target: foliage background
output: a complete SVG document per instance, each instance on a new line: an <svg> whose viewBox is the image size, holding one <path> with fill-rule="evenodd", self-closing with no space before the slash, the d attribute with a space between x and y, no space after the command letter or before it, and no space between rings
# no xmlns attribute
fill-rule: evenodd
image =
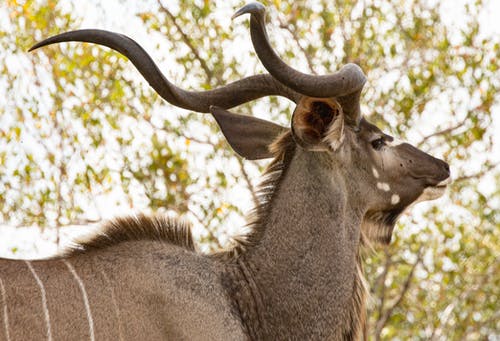
<svg viewBox="0 0 500 341"><path fill-rule="evenodd" d="M160 211L192 220L199 244L206 252L227 244L244 223L243 214L251 207L259 171L265 164L241 160L229 149L211 118L172 107L153 93L126 59L105 48L84 44L62 44L28 54L27 49L42 38L72 29L97 27L126 33L144 45L171 81L187 89L209 89L263 70L249 43L248 20L229 21L230 16L244 2L188 0L108 1L6 0L0 6L0 224L12 226L37 226L58 231L68 225L95 223L114 215L140 211ZM309 1L267 0L270 37L282 57L298 68L309 73L326 73L347 62L359 63L370 80L364 91L363 112L380 127L451 163L454 182L446 197L431 203L418 205L400 220L392 244L366 256L366 273L372 292L369 315L370 337L374 340L410 339L475 340L500 337L500 232L500 146L499 87L500 28L488 19L495 1L366 0L362 1L319 0ZM237 112L259 116L286 125L293 107L284 99L268 98L236 108Z"/></svg>

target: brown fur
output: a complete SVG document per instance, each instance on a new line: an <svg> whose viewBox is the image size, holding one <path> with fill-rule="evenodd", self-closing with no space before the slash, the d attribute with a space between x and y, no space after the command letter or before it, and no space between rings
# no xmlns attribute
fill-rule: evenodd
<svg viewBox="0 0 500 341"><path fill-rule="evenodd" d="M282 177L287 169L290 162L293 157L296 146L293 140L291 132L287 131L278 137L269 148L274 157L270 164L267 167L262 177L263 179L259 185L257 191L258 204L250 213L247 219L248 234L234 237L235 244L232 248L216 255L214 256L228 259L235 257L256 245L259 243L265 231L265 223L272 208L273 197L280 185Z"/></svg>
<svg viewBox="0 0 500 341"><path fill-rule="evenodd" d="M258 289L252 279L252 266L243 260L246 252L259 244L265 232L266 224L272 209L273 199L278 190L295 153L296 146L291 131L281 134L269 148L275 157L263 175L263 179L258 188L258 204L248 217L249 234L234 238L236 245L231 249L212 255L226 262L225 282L229 292L235 303L235 308L242 317L242 321L247 333L254 339L261 339L260 329L265 328L265 323L261 317L262 302L260 302ZM366 299L368 292L362 269L361 257L358 250L355 279L353 285L353 294L350 308L345 316L343 338L345 340L366 340ZM365 245L360 239L360 246Z"/></svg>

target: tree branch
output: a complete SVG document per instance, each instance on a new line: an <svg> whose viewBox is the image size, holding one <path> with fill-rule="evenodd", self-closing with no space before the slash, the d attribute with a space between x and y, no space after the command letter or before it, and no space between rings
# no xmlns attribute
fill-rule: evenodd
<svg viewBox="0 0 500 341"><path fill-rule="evenodd" d="M200 64L206 75L207 83L211 83L214 77L218 84L222 83L222 80L212 72L206 63L204 59L202 59L193 43L192 43L190 38L185 34L173 15L161 2L161 0L158 0L158 4L160 8L167 16L172 22L181 35L182 38L185 43L190 49L194 55L196 60L198 60ZM242 160L239 158L237 158L243 176L251 193L254 202L256 205L258 201L255 189L251 182L248 174L244 168ZM193 138L187 137L187 138L199 143L205 143L213 145L209 141L205 141ZM290 31L293 34L294 33ZM307 53L306 56L307 59Z"/></svg>
<svg viewBox="0 0 500 341"><path fill-rule="evenodd" d="M382 330L391 316L394 310L400 305L404 298L410 287L411 281L413 278L414 272L416 268L421 261L422 249L421 245L417 253L417 260L412 266L411 270L406 279L402 289L398 296L392 305L387 309L385 311L379 319L376 324L375 335L375 339L378 341L381 339L381 334Z"/></svg>
<svg viewBox="0 0 500 341"><path fill-rule="evenodd" d="M237 157L238 162L243 176L246 183L251 193L254 204L256 208L258 205L258 199L255 188L254 187L250 180L250 178L244 167L244 165L243 160L239 157Z"/></svg>
<svg viewBox="0 0 500 341"><path fill-rule="evenodd" d="M384 254L386 258L383 271L381 275L377 279L375 283L379 284L381 289L380 290L380 302L378 311L379 317L382 316L385 299L386 292L385 283L386 278L392 263L391 256L389 252L387 247L384 247Z"/></svg>
<svg viewBox="0 0 500 341"><path fill-rule="evenodd" d="M161 0L157 0L158 4L160 8L172 22L175 27L180 34L183 41L186 44L193 54L195 58L200 64L206 75L207 83L210 83L214 76L213 72L211 71L206 62L200 55L197 49L194 45L192 41L177 22L175 17L161 2ZM220 80L216 77L215 77L218 81Z"/></svg>
<svg viewBox="0 0 500 341"><path fill-rule="evenodd" d="M182 132L179 134L184 137L186 140L200 144L212 146L215 150L216 146L217 145L213 143L208 139L204 140L196 137L194 137L191 135L186 134Z"/></svg>
<svg viewBox="0 0 500 341"><path fill-rule="evenodd" d="M450 304L444 309L440 319L441 324L437 327L433 329L431 336L429 338L430 341L442 339L443 333L446 329L453 312L457 307L459 303L468 301L469 296L477 295L477 292L487 283L491 280L490 276L493 274L489 273L485 273L480 279L479 283L476 284L469 287L465 290ZM474 306L475 301L470 307L467 314L469 316L475 311L479 311ZM486 324L490 321L487 320L482 323ZM476 324L472 327L478 328L478 324ZM466 333L467 336L467 330Z"/></svg>
<svg viewBox="0 0 500 341"><path fill-rule="evenodd" d="M297 36L297 32L290 27L292 26L282 21L282 19L279 19L280 25L279 27L288 31L291 35L293 39L296 43L298 47L303 54L306 60L309 69L312 74L317 74L314 65L312 61L312 57L310 55L302 45L300 42L300 38Z"/></svg>
<svg viewBox="0 0 500 341"><path fill-rule="evenodd" d="M213 241L216 245L219 250L223 249L222 245L221 245L219 240L207 226L203 223L203 219L194 211L193 210L189 210L189 213L197 220L199 224L203 226L205 231L207 231L208 235L209 235L209 239Z"/></svg>
<svg viewBox="0 0 500 341"><path fill-rule="evenodd" d="M466 122L468 118L468 116L467 115L464 119L455 125L440 131L436 132L433 133L424 137L417 145L419 149L425 142L431 138L448 134L462 127Z"/></svg>
<svg viewBox="0 0 500 341"><path fill-rule="evenodd" d="M453 180L455 183L472 179L481 177L482 176L495 169L499 166L500 166L500 162L496 162L488 165L483 169L479 172L467 175L460 176Z"/></svg>

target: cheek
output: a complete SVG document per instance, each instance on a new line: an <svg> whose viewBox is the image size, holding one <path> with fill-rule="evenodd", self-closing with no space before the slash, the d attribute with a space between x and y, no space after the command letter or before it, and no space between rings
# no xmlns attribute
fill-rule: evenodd
<svg viewBox="0 0 500 341"><path fill-rule="evenodd" d="M408 176L408 175L404 168L399 166L399 163L395 162L394 158L387 154L385 157L381 158L380 164L370 168L370 175L375 183L373 187L377 196L393 207L399 207L408 205L419 197L422 193L424 188L414 179Z"/></svg>
<svg viewBox="0 0 500 341"><path fill-rule="evenodd" d="M425 200L425 199L420 200L420 198L424 198L425 194L424 187L419 184L413 179L411 181L401 182L396 186L394 186L394 191L391 197L391 203L397 206L406 207L420 201ZM395 195L398 195L399 202L395 204L396 199Z"/></svg>
<svg viewBox="0 0 500 341"><path fill-rule="evenodd" d="M396 190L404 192L408 192L408 190L414 191L418 191L420 184L416 183L414 178L411 175L403 159L397 155L394 151L389 149L389 150L380 152L380 159L379 170L380 176L378 181L384 181L391 184L391 190ZM397 191L396 194L400 194Z"/></svg>

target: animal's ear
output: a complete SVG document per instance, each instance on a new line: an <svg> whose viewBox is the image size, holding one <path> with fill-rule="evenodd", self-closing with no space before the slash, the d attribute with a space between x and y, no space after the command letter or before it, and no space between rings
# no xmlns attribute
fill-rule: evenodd
<svg viewBox="0 0 500 341"><path fill-rule="evenodd" d="M330 148L334 150L339 148L344 138L344 116L340 104L333 99L319 98L303 97L298 104L293 114L292 121L292 129L296 142L306 149L311 150L326 150Z"/></svg>
<svg viewBox="0 0 500 341"><path fill-rule="evenodd" d="M255 160L269 158L273 156L269 151L269 147L274 140L281 134L288 129L281 126L264 120L244 115L235 114L218 107L212 106L210 109L211 114L214 116L226 139L235 152L246 159Z"/></svg>

